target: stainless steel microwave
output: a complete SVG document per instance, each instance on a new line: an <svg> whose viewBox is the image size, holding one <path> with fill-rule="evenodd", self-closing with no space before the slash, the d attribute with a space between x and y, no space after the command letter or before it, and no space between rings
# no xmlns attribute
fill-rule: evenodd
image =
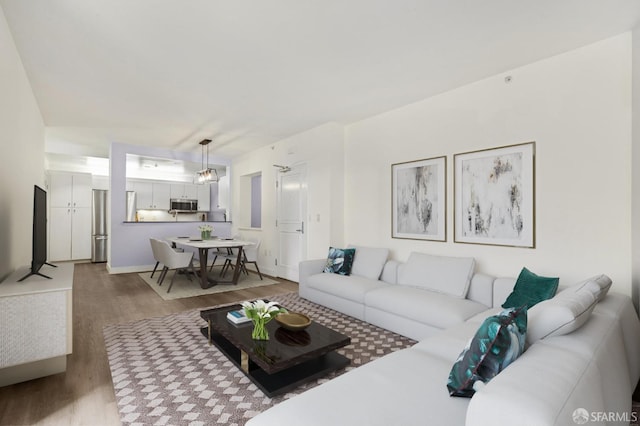
<svg viewBox="0 0 640 426"><path fill-rule="evenodd" d="M170 210L173 212L198 212L198 204L197 200L181 199L170 199Z"/></svg>

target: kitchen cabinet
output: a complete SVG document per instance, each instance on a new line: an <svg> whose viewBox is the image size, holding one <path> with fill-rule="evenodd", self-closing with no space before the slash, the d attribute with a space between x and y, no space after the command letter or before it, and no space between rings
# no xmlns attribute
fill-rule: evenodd
<svg viewBox="0 0 640 426"><path fill-rule="evenodd" d="M184 187L184 195L186 199L197 199L197 193L198 195L197 189L199 185L189 184L185 184Z"/></svg>
<svg viewBox="0 0 640 426"><path fill-rule="evenodd" d="M70 173L50 172L50 201L51 207L91 207L92 179L91 174L77 173L78 174Z"/></svg>
<svg viewBox="0 0 640 426"><path fill-rule="evenodd" d="M211 187L207 183L203 185L197 185L197 191L198 211L209 211L211 202L210 201Z"/></svg>
<svg viewBox="0 0 640 426"><path fill-rule="evenodd" d="M49 254L48 258L52 261L74 260L87 259L91 258L91 207L52 207L50 210L50 231Z"/></svg>
<svg viewBox="0 0 640 426"><path fill-rule="evenodd" d="M171 184L171 194L170 199L186 199L193 200L197 199L198 193L196 188L200 185L188 184Z"/></svg>
<svg viewBox="0 0 640 426"><path fill-rule="evenodd" d="M143 210L147 209L152 210L169 210L170 206L170 197L171 199L170 185L165 183L149 182L134 182L133 189L136 193L136 205L137 209Z"/></svg>
<svg viewBox="0 0 640 426"><path fill-rule="evenodd" d="M136 194L136 209L153 209L153 187L151 182L133 182L132 187Z"/></svg>
<svg viewBox="0 0 640 426"><path fill-rule="evenodd" d="M92 174L51 172L49 183L50 206L49 215L49 259L53 261L90 259L91 255L91 224L92 180Z"/></svg>
<svg viewBox="0 0 640 426"><path fill-rule="evenodd" d="M229 208L229 180L227 176L220 176L218 184L218 208L228 210Z"/></svg>
<svg viewBox="0 0 640 426"><path fill-rule="evenodd" d="M170 185L162 183L153 183L153 202L154 208L162 210L170 210Z"/></svg>

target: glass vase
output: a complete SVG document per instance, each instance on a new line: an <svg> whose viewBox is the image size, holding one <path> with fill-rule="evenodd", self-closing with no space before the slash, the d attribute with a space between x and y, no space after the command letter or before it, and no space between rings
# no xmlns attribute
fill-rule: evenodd
<svg viewBox="0 0 640 426"><path fill-rule="evenodd" d="M211 233L211 231L203 231L205 230L201 231L201 239L206 240L210 239Z"/></svg>
<svg viewBox="0 0 640 426"><path fill-rule="evenodd" d="M269 335L266 326L267 321L264 319L254 319L253 321L252 339L257 340L269 340Z"/></svg>

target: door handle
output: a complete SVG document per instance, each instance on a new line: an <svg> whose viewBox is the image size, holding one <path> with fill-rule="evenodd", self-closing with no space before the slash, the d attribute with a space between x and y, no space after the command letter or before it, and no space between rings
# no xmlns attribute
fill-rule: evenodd
<svg viewBox="0 0 640 426"><path fill-rule="evenodd" d="M302 222L301 225L301 229L297 229L296 232L299 232L304 234L304 222Z"/></svg>

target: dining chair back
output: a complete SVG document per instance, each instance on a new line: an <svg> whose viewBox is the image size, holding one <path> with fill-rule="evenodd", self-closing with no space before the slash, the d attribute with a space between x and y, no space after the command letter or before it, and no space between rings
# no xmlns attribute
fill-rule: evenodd
<svg viewBox="0 0 640 426"><path fill-rule="evenodd" d="M155 240L154 238L149 238L152 251L152 254L156 262L152 272L151 275L151 279L155 273L160 262L159 263L159 258L158 251L156 247Z"/></svg>
<svg viewBox="0 0 640 426"><path fill-rule="evenodd" d="M252 263L255 267L258 274L261 280L263 279L262 275L257 264L259 249L261 243L261 239L248 239L247 241L253 242L255 244L244 246L243 251L242 266L245 272L247 272L246 265L248 263Z"/></svg>
<svg viewBox="0 0 640 426"><path fill-rule="evenodd" d="M174 282L175 277L179 270L184 270L189 280L191 280L187 270L188 269L195 275L192 262L193 258L193 253L188 251L181 252L177 252L171 247L169 243L163 240L156 240L157 248L160 260L160 261L165 267L164 275L166 275L167 271L171 269L175 270L170 283L167 293L169 293Z"/></svg>

